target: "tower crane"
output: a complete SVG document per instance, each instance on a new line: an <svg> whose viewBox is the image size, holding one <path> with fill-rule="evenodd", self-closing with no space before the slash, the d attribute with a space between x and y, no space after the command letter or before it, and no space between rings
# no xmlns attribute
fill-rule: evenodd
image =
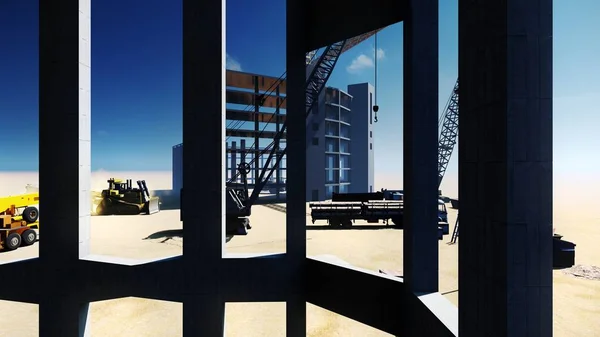
<svg viewBox="0 0 600 337"><path fill-rule="evenodd" d="M231 234L247 234L247 229L251 228L248 218L251 214L251 209L257 200L261 191L266 185L281 162L287 151L286 147L281 148L281 141L287 128L287 119L275 135L272 142L249 162L245 162L243 157L237 168L237 172L226 184L226 233ZM311 112L334 69L340 55L381 30L382 28L355 37L340 41L326 47L322 53L317 58L317 51L310 51L306 56L307 77L304 88L306 96L305 109L305 115L307 119ZM250 195L249 194L247 177L253 165L258 165L260 156L268 154L258 178ZM256 98L263 101L275 93L275 89L285 80L285 73L263 94ZM279 107L285 100L285 96L279 99ZM181 195L181 201L183 201L184 194L182 188ZM183 207L180 214L183 220ZM268 123L276 116L272 115ZM237 181L241 176L241 183Z"/></svg>

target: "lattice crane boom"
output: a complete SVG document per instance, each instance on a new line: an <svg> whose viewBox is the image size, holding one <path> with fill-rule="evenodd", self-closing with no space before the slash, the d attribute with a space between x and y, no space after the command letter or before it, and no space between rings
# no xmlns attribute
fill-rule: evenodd
<svg viewBox="0 0 600 337"><path fill-rule="evenodd" d="M459 83L457 79L450 98L444 111L443 120L439 138L438 149L438 189L443 179L453 151L457 142L458 133L459 99Z"/></svg>

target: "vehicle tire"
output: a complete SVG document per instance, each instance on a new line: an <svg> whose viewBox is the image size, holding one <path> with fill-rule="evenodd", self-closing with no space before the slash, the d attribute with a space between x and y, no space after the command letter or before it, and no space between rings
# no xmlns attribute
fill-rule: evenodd
<svg viewBox="0 0 600 337"><path fill-rule="evenodd" d="M12 233L8 235L6 240L4 246L7 251L11 251L17 249L21 244L21 236L17 233Z"/></svg>
<svg viewBox="0 0 600 337"><path fill-rule="evenodd" d="M31 245L36 242L37 238L37 233L32 229L28 229L22 233L21 236L22 245L24 246L28 246Z"/></svg>
<svg viewBox="0 0 600 337"><path fill-rule="evenodd" d="M352 227L352 221L350 220L343 220L341 224L343 228L348 228Z"/></svg>
<svg viewBox="0 0 600 337"><path fill-rule="evenodd" d="M35 207L26 207L22 213L22 216L24 220L28 223L33 223L37 221L39 217L39 212L37 208Z"/></svg>

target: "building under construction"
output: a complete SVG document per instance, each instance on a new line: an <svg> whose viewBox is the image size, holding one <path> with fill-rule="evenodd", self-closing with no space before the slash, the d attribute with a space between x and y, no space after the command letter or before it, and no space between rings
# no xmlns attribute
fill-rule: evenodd
<svg viewBox="0 0 600 337"><path fill-rule="evenodd" d="M372 192L374 176L373 145L373 115L372 111L374 87L368 83L348 85L348 92L329 87L321 93L318 103L313 111L311 122L307 124L307 163L306 198L313 201L329 199L333 192ZM266 164L270 151L269 145L280 130L286 118L286 82L280 78L237 71L226 70L226 181L239 181L237 166L242 163L250 163L250 171L247 177L250 190L254 186ZM286 159L285 155L274 172L262 192L274 195L278 199L285 196L286 170ZM183 186L183 144L173 145L173 190L180 190ZM280 145L281 151L286 148L285 141L287 135L283 134ZM271 160L268 165L272 169L276 161Z"/></svg>

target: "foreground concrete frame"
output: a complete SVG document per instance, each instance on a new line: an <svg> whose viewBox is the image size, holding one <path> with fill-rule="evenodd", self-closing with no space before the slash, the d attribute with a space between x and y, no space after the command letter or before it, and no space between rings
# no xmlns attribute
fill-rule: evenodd
<svg viewBox="0 0 600 337"><path fill-rule="evenodd" d="M223 336L225 302L286 301L287 336L305 336L307 301L398 336L457 336L458 311L437 292L437 242L435 233L437 108L437 0L407 1L397 9L405 21L404 138L404 163L407 217L404 244L405 283L399 279L315 258L306 258L305 201L304 52L316 42L307 40L308 16L303 1L288 0L287 32L288 108L288 163L287 253L268 256L224 256L224 138L225 94L224 0L184 1L183 119L185 189L197 191L185 199L184 208L204 205L203 218L186 211L184 256L130 266L90 257L88 200L90 173L90 0L40 1L40 187L46 225L39 258L2 265L1 284L37 284L26 291L15 292L13 287L2 287L0 298L40 304L40 336L84 337L89 302L129 296L184 302L184 336ZM460 247L460 332L465 336L551 336L552 277L551 270L551 93L551 0L527 1L508 0L502 8L460 1L461 148L460 155L461 242ZM206 166L197 161L199 155L216 165ZM221 46L209 54L204 51L206 46Z"/></svg>

